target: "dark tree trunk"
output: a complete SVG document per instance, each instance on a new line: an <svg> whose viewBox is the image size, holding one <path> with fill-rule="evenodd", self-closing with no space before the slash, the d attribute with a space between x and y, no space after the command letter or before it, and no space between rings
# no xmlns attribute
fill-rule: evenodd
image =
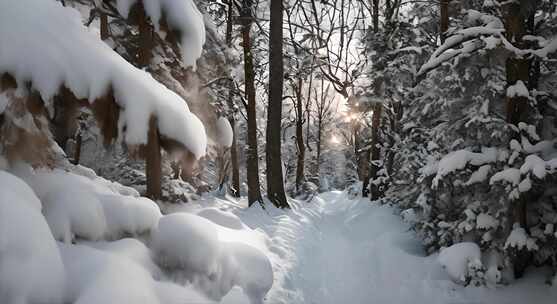
<svg viewBox="0 0 557 304"><path fill-rule="evenodd" d="M99 8L100 20L100 36L103 41L109 38L109 34L108 17L106 13L104 12L102 8Z"/></svg>
<svg viewBox="0 0 557 304"><path fill-rule="evenodd" d="M446 36L446 32L448 31L449 27L449 4L450 0L441 0L440 3L440 27L439 32L440 40L442 44L445 42Z"/></svg>
<svg viewBox="0 0 557 304"><path fill-rule="evenodd" d="M303 127L304 115L302 101L302 80L301 75L298 81L298 85L294 88L296 95L296 141L298 153L297 157L296 178L296 192L300 191L302 183L304 182L305 151L305 145L303 135Z"/></svg>
<svg viewBox="0 0 557 304"><path fill-rule="evenodd" d="M526 24L529 17L522 7L526 5L526 0L509 2L503 7L505 14L505 23L506 37L516 48L523 49L527 47L523 37L526 33ZM506 69L507 87L515 85L521 80L527 87L531 86L529 77L530 71L530 62L528 59L511 55L506 62ZM528 109L527 110L528 98L521 96L506 96L507 122L516 126L521 122L526 121ZM528 231L526 200L523 194L517 200L511 203L511 224L515 222ZM530 256L527 251L522 250L513 257L514 273L516 278L522 277L525 269L529 264ZM520 134L515 133L513 138L519 138Z"/></svg>
<svg viewBox="0 0 557 304"><path fill-rule="evenodd" d="M137 18L139 33L139 47L138 51L137 62L139 67L147 67L149 64L153 56L152 54L153 44L153 30L148 20L142 0L137 5Z"/></svg>
<svg viewBox="0 0 557 304"><path fill-rule="evenodd" d="M147 193L148 197L154 200L162 198L161 191L161 160L160 141L158 132L157 121L156 117L151 117L149 123L148 140L145 152L146 164Z"/></svg>
<svg viewBox="0 0 557 304"><path fill-rule="evenodd" d="M379 30L379 0L373 0L373 30L376 34Z"/></svg>
<svg viewBox="0 0 557 304"><path fill-rule="evenodd" d="M368 182L376 178L377 178L377 174L380 169L379 163L377 163L380 159L380 149L379 147L380 143L379 134L379 130L381 123L382 107L382 103L376 103L373 108L372 126L371 149L371 163L367 180ZM370 197L371 201L379 199L382 195L379 188L375 183L371 183L369 189L370 187Z"/></svg>
<svg viewBox="0 0 557 304"><path fill-rule="evenodd" d="M256 202L263 204L260 190L259 175L257 132L256 109L255 74L254 73L253 56L251 48L251 40L250 33L252 21L252 0L243 0L242 15L243 23L242 30L244 61L245 85L245 91L247 102L247 125L248 129L247 140L248 149L247 154L247 166L248 202L249 206Z"/></svg>
<svg viewBox="0 0 557 304"><path fill-rule="evenodd" d="M268 113L266 136L266 161L267 183L267 196L276 207L285 208L289 207L284 189L281 154L281 136L280 136L282 116L283 79L284 75L282 43L283 39L283 4L282 0L270 1L270 28L269 51L269 90Z"/></svg>
<svg viewBox="0 0 557 304"><path fill-rule="evenodd" d="M232 181L231 182L231 194L236 197L240 197L240 188L239 167L237 149L237 133L235 119L234 92L234 84L231 79L229 83L228 102L228 106L230 110L229 114L228 119L233 131L233 139L232 144L230 148L231 168ZM228 47L232 46L233 15L233 6L232 1L229 1L228 14L227 18L226 41Z"/></svg>

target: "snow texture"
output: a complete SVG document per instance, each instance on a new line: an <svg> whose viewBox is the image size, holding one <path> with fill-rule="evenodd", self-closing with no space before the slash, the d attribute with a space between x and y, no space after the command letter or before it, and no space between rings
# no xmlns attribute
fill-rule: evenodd
<svg viewBox="0 0 557 304"><path fill-rule="evenodd" d="M204 156L206 148L206 140L205 130L200 120L190 112L186 103L182 98L155 80L150 74L134 67L111 49L97 37L93 35L83 26L79 12L71 8L66 8L56 1L32 0L0 1L0 73L6 72L15 77L21 88L29 81L47 103L59 92L62 86L66 87L79 98L87 99L91 104L112 90L117 103L121 110L120 126L125 128L125 142L132 145L139 144L146 144L149 120L153 116L157 117L158 128L162 136L176 140L198 157ZM196 25L200 18L199 13L191 1L147 1L150 13L155 21L157 5L167 8L169 22L176 23L187 26L186 37L198 35L193 33L201 30L203 23ZM196 57L201 51L200 39L196 38L191 41L187 39L181 43L187 45L183 51Z"/></svg>
<svg viewBox="0 0 557 304"><path fill-rule="evenodd" d="M56 243L40 210L40 203L30 187L26 186L24 182L15 176L5 171L0 171L0 299L7 304L44 303L62 303L62 295L65 285L64 267Z"/></svg>

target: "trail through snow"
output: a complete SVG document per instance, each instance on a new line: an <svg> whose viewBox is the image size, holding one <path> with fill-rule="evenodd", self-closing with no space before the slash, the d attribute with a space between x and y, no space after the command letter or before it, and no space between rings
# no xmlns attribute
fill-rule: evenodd
<svg viewBox="0 0 557 304"><path fill-rule="evenodd" d="M310 202L295 202L292 211L278 216L277 229L267 231L271 237L271 252L290 251L283 258L273 259L277 279L267 298L267 303L363 303L437 303L442 304L509 303L554 303L557 293L556 289L544 284L546 274L538 271L508 287L488 288L463 287L452 282L437 261L437 256L426 256L417 237L402 220L394 208L370 203L365 199L348 199L346 192L329 192L315 198Z"/></svg>
<svg viewBox="0 0 557 304"><path fill-rule="evenodd" d="M266 240L254 242L245 237L245 242L264 251L273 265L274 285L267 295L265 303L304 304L333 304L344 303L357 304L378 303L401 304L476 304L553 303L557 297L557 288L544 284L549 272L543 269L536 269L527 273L526 277L514 282L509 287L501 286L496 288L478 287L466 287L453 283L437 261L437 255L426 256L416 235L401 219L395 208L371 203L366 199L351 199L346 192L331 192L318 195L309 202L293 200L291 210L280 210L270 206L265 210L258 206L247 208L245 199L236 202L214 199L212 203L204 202L202 208L212 205L220 209L233 212L255 232L262 232ZM240 290L236 287L220 302L227 304L248 303Z"/></svg>

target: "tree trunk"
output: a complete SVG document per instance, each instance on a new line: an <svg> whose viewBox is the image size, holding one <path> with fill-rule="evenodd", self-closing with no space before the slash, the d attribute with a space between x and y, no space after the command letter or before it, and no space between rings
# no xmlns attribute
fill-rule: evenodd
<svg viewBox="0 0 557 304"><path fill-rule="evenodd" d="M149 122L148 139L145 156L146 158L146 162L147 196L154 200L160 199L162 197L161 192L161 160L160 141L158 132L157 121L156 117L151 117Z"/></svg>
<svg viewBox="0 0 557 304"><path fill-rule="evenodd" d="M373 0L373 29L374 33L377 33L379 30L379 0Z"/></svg>
<svg viewBox="0 0 557 304"><path fill-rule="evenodd" d="M449 27L449 4L450 0L441 0L440 3L440 27L439 34L441 43L442 45L445 41L446 37L446 32L448 31Z"/></svg>
<svg viewBox="0 0 557 304"><path fill-rule="evenodd" d="M73 163L74 165L78 165L80 161L81 152L82 142L82 136L81 134L82 130L78 130L78 132L76 136L74 151Z"/></svg>
<svg viewBox="0 0 557 304"><path fill-rule="evenodd" d="M143 68L148 66L153 56L152 54L153 42L153 29L149 23L148 18L145 12L145 8L141 0L138 4L138 16L139 42L138 56L137 57L138 66Z"/></svg>
<svg viewBox="0 0 557 304"><path fill-rule="evenodd" d="M247 152L247 166L248 202L249 206L256 202L263 204L260 189L259 176L257 132L256 109L255 74L254 73L253 56L251 48L251 40L250 33L252 21L252 0L243 0L242 16L243 20L242 33L243 43L245 83L245 91L247 102L247 128L248 126L247 143L248 147Z"/></svg>
<svg viewBox="0 0 557 304"><path fill-rule="evenodd" d="M503 7L505 14L505 22L506 38L516 47L520 49L524 49L526 44L522 37L526 34L526 21L529 16L525 15L521 4L525 4L525 0L509 2ZM530 66L529 60L525 58L510 56L506 62L506 69L507 87L515 85L521 80L528 88L531 85L529 80ZM528 98L520 96L506 96L507 122L516 126L521 122L526 121L527 113ZM514 221L528 231L527 218L527 211L525 198L522 194L517 200L511 203L511 226ZM514 273L516 278L521 278L528 263L529 256L526 252L520 252L513 257ZM514 138L519 138L520 134L514 133Z"/></svg>
<svg viewBox="0 0 557 304"><path fill-rule="evenodd" d="M371 163L367 180L368 182L376 178L377 178L377 174L380 168L379 164L377 163L380 159L379 136L379 130L381 123L382 107L382 103L376 103L373 107L372 127L371 150ZM370 197L371 201L379 199L382 195L379 190L379 187L375 184L371 182L370 187Z"/></svg>
<svg viewBox="0 0 557 304"><path fill-rule="evenodd" d="M296 140L298 153L297 157L296 178L296 192L300 191L302 183L304 182L305 151L305 147L303 135L303 125L304 115L302 101L302 96L301 92L302 88L302 77L300 76L298 80L298 85L295 89L296 97Z"/></svg>
<svg viewBox="0 0 557 304"><path fill-rule="evenodd" d="M235 119L234 92L234 84L231 79L229 83L228 100L228 106L230 110L228 117L228 119L233 131L233 139L232 144L230 148L231 168L232 180L231 189L231 194L236 197L240 197L240 188L239 167L237 149L237 133ZM228 47L232 47L232 36L233 6L232 1L229 1L226 35L226 42Z"/></svg>
<svg viewBox="0 0 557 304"><path fill-rule="evenodd" d="M283 37L283 1L270 1L270 28L269 51L269 90L268 113L266 136L266 161L267 183L267 196L276 207L285 208L289 207L284 189L281 154L281 136L280 136L282 116L283 79L284 75L282 43Z"/></svg>
<svg viewBox="0 0 557 304"><path fill-rule="evenodd" d="M108 18L107 14L103 11L102 7L99 7L100 21L100 36L103 41L109 38L109 33Z"/></svg>

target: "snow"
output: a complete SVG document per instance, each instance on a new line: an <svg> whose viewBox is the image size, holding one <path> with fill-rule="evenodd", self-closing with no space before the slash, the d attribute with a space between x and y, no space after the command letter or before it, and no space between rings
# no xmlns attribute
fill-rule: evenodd
<svg viewBox="0 0 557 304"><path fill-rule="evenodd" d="M488 214L484 213L480 213L476 218L476 227L479 229L496 229L499 225L499 221L492 216Z"/></svg>
<svg viewBox="0 0 557 304"><path fill-rule="evenodd" d="M22 181L13 175L4 171L0 171L0 291L0 298L3 303L11 304L30 303L60 303L65 285L65 280L63 264L54 239L43 216L40 211L40 202L37 206L38 199L30 188Z"/></svg>
<svg viewBox="0 0 557 304"><path fill-rule="evenodd" d="M192 0L150 0L143 2L146 13L150 18L154 25L156 30L160 31L160 18L164 15L168 24L171 28L179 31L181 35L179 44L182 55L182 60L186 66L192 66L195 71L196 67L196 61L201 55L206 36L203 17ZM119 13L126 19L132 6L137 0L117 0L117 8Z"/></svg>
<svg viewBox="0 0 557 304"><path fill-rule="evenodd" d="M490 184L493 184L499 182L507 182L513 185L518 185L520 182L521 173L519 169L513 168L508 168L496 173L492 176L490 180Z"/></svg>
<svg viewBox="0 0 557 304"><path fill-rule="evenodd" d="M515 84L508 87L506 96L510 98L521 97L531 98L530 97L529 91L523 81L519 80L515 83Z"/></svg>
<svg viewBox="0 0 557 304"><path fill-rule="evenodd" d="M166 295L167 292L180 292L180 287L170 287L164 283L154 281L150 273L138 264L122 256L101 251L84 245L68 245L60 244L60 249L66 269L66 274L68 278L68 291L66 295L66 302L85 304L104 303L128 303L149 304L170 303L164 300L176 295ZM198 294L197 298L204 298ZM201 302L210 303L206 300ZM190 293L196 294L191 290Z"/></svg>
<svg viewBox="0 0 557 304"><path fill-rule="evenodd" d="M138 198L129 196L113 195L100 195L99 198L105 214L107 226L107 236L114 239L126 235L137 235L148 232L156 226L161 216L162 216L159 208L154 202L149 199L141 197Z"/></svg>
<svg viewBox="0 0 557 304"><path fill-rule="evenodd" d="M185 101L180 97L155 80L146 72L135 68L84 27L79 13L71 8L64 8L58 1L30 0L0 2L0 73L6 72L15 77L21 87L30 82L33 88L38 91L45 102L49 102L58 92L61 86L65 86L79 98L88 99L90 103L103 96L111 89L117 102L121 109L119 126L126 126L125 141L129 145L145 144L147 140L148 125L151 116L157 117L158 128L162 136L176 140L198 157L205 155L206 143L205 130L200 120L190 112ZM188 24L188 30L182 34L194 36L204 24L195 25L199 18L197 10L190 1L159 1L148 1L154 9L157 3L166 8L176 8L181 7L188 11L180 10L167 10L169 22ZM200 51L199 38L190 43L188 39L183 51L196 56ZM184 16L193 17L192 21ZM155 16L154 10L149 11ZM179 16L181 21L175 19Z"/></svg>
<svg viewBox="0 0 557 304"><path fill-rule="evenodd" d="M477 244L470 242L464 242L455 244L447 248L442 249L439 255L438 260L441 265L455 282L463 283L466 281L466 277L469 275L468 270L470 263L475 263L479 262L481 265L481 250Z"/></svg>
<svg viewBox="0 0 557 304"><path fill-rule="evenodd" d="M437 173L432 184L436 188L440 180L444 177L458 170L462 170L469 164L475 166L481 166L488 163L495 162L497 159L498 154L496 148L483 148L481 153L472 152L465 150L460 150L449 153L439 161L437 168Z"/></svg>
<svg viewBox="0 0 557 304"><path fill-rule="evenodd" d="M203 217L194 214L179 212L162 217L152 235L152 246L155 258L164 269L173 269L173 275L176 279L191 283L206 294L212 299L219 300L224 296L235 286L240 286L252 304L262 303L273 282L273 273L271 263L265 254L257 248L242 242L236 242L226 231L231 229L216 224ZM236 219L235 216L227 215L223 217L224 212L215 212L215 208L201 210L201 214L209 215L218 222L229 224L231 219ZM243 229L242 222L231 225L237 225L236 229ZM204 210L212 210L205 213Z"/></svg>
<svg viewBox="0 0 557 304"><path fill-rule="evenodd" d="M467 182L466 181L465 185L469 185L477 183L483 182L488 179L488 175L491 169L491 165L486 165L479 167L478 170L474 171Z"/></svg>
<svg viewBox="0 0 557 304"><path fill-rule="evenodd" d="M200 210L197 214L198 216L203 217L211 221L216 224L232 229L241 229L244 227L243 224L239 218L231 212L223 211L217 208L208 208Z"/></svg>
<svg viewBox="0 0 557 304"><path fill-rule="evenodd" d="M224 117L219 117L216 123L217 135L217 142L220 146L225 147L229 147L232 145L233 139L234 133L233 135L233 130L228 120Z"/></svg>
<svg viewBox="0 0 557 304"><path fill-rule="evenodd" d="M152 201L146 198L124 195L118 192L137 194L126 187L110 182L95 175L95 173L76 166L69 169L77 170L81 175L59 169L42 169L20 168L19 173L33 189L42 202L45 217L56 239L68 243L73 241L76 237L89 240L116 239L125 235L137 235L148 232L157 224L161 214L158 206Z"/></svg>
<svg viewBox="0 0 557 304"><path fill-rule="evenodd" d="M505 243L505 249L512 248L521 249L525 247L529 251L539 249L535 242L535 239L529 237L525 229L521 227L515 223L513 229L507 239Z"/></svg>
<svg viewBox="0 0 557 304"><path fill-rule="evenodd" d="M523 165L521 166L520 171L522 174L526 174L532 172L533 175L540 179L541 179L545 178L546 174L546 162L538 156L533 154L527 156L525 160Z"/></svg>
<svg viewBox="0 0 557 304"><path fill-rule="evenodd" d="M152 246L156 259L160 265L166 268L178 268L183 269L191 273L209 276L213 276L217 271L218 266L217 261L219 254L219 242L216 230L211 222L204 218L190 214L184 213L176 213L162 217L152 235Z"/></svg>

